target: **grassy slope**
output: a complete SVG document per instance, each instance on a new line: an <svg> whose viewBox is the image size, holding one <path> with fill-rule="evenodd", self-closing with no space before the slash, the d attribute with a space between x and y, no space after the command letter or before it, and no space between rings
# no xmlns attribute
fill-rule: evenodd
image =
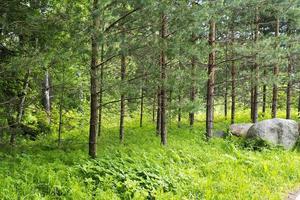
<svg viewBox="0 0 300 200"><path fill-rule="evenodd" d="M290 152L279 149L264 149L260 151L254 151L246 149L241 141L234 138L222 139L213 139L208 143L203 140L204 123L198 122L194 130L190 131L185 124L179 130L174 124L169 130L169 143L167 147L161 147L159 143L159 137L154 136L154 126L149 123L142 128L138 128L134 120L127 124L126 136L124 145L118 144L118 129L112 126L105 129L98 146L99 158L95 161L87 160L87 144L82 143L86 138L87 132L74 131L67 134L62 148L58 151L53 136L42 138L36 142L26 142L14 150L7 148L2 148L0 152L0 199L49 199L89 199L93 196L97 199L146 199L202 199L282 199L288 191L300 185L300 155L297 151ZM216 129L226 129L229 125L221 119L217 119ZM244 117L240 116L239 121L243 121ZM200 116L199 121L204 120Z"/></svg>

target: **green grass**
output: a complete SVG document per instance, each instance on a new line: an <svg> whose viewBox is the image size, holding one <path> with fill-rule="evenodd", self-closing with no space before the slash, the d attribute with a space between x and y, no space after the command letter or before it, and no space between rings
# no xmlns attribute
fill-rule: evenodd
<svg viewBox="0 0 300 200"><path fill-rule="evenodd" d="M213 139L209 142L204 141L204 129L203 116L199 116L193 131L184 122L181 128L177 128L175 123L171 125L168 131L168 147L161 147L159 137L155 136L154 125L148 120L143 128L139 128L135 119L127 119L125 143L120 145L118 139L118 129L115 123L107 122L98 144L98 159L94 161L87 158L87 138L88 132L85 126L80 129L65 132L63 145L59 150L55 140L56 135L42 137L36 142L23 141L14 149L7 147L1 148L0 155L0 199L130 199L230 199L284 199L288 192L300 186L300 154L296 151L285 151L279 148L263 148L259 151L254 151L249 148L245 147L245 141L230 136L226 139ZM226 130L229 122L216 115L216 130ZM249 121L245 114L239 113L238 121Z"/></svg>

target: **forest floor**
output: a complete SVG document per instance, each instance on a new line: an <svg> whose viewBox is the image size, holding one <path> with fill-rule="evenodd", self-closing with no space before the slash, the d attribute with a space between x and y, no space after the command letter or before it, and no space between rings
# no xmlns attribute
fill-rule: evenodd
<svg viewBox="0 0 300 200"><path fill-rule="evenodd" d="M199 116L192 131L185 122L179 129L175 123L168 128L168 146L163 148L160 144L160 138L156 136L154 124L146 120L143 128L139 128L137 119L127 120L126 128L125 143L120 145L118 139L118 127L108 123L104 128L98 146L98 159L90 160L87 155L87 142L88 131L87 127L77 128L64 133L63 145L58 149L56 134L41 137L36 141L19 141L19 145L15 148L8 147L0 148L0 199L118 199L209 199L213 200L224 199L232 200L249 199L285 199L290 191L295 191L300 185L300 154L298 150L286 151L280 148L270 147L258 147L243 140L230 136L225 139L215 138L207 143L204 138L205 119ZM226 130L230 123L217 115L216 124L216 130ZM237 121L246 121L242 114Z"/></svg>

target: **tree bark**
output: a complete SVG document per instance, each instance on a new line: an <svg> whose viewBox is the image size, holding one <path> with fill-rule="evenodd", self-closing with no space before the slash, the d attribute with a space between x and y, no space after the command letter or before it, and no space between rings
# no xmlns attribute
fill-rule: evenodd
<svg viewBox="0 0 300 200"><path fill-rule="evenodd" d="M190 100L193 105L195 103L196 95L196 90L195 75L195 71L196 59L194 55L191 60L191 81L190 96ZM193 127L194 123L194 117L195 119L194 112L195 111L191 111L189 114L189 119L190 127Z"/></svg>
<svg viewBox="0 0 300 200"><path fill-rule="evenodd" d="M234 33L233 22L232 26L231 35L231 43L232 47L231 58L232 59L231 64L231 124L233 124L235 123L235 119L236 101L236 68L234 58L234 52L233 47L235 38Z"/></svg>
<svg viewBox="0 0 300 200"><path fill-rule="evenodd" d="M272 118L276 118L277 116L277 106L278 90L277 83L275 83L273 84L273 88L272 105ZM273 73L276 79L276 82L278 77L279 72L279 68L278 64L275 64L273 69ZM276 22L276 26L275 37L278 38L279 34L280 22L278 18L277 18ZM279 44L277 41L276 48L279 48Z"/></svg>
<svg viewBox="0 0 300 200"><path fill-rule="evenodd" d="M156 104L156 95L157 97L156 93L153 98L152 112L152 122L154 123L155 122L155 118Z"/></svg>
<svg viewBox="0 0 300 200"><path fill-rule="evenodd" d="M225 65L225 86L224 101L224 114L225 120L227 120L228 114L228 66L226 62ZM228 45L226 42L225 56L225 60L228 60Z"/></svg>
<svg viewBox="0 0 300 200"><path fill-rule="evenodd" d="M300 119L300 86L299 88L299 92L298 96L299 94L298 101L298 119Z"/></svg>
<svg viewBox="0 0 300 200"><path fill-rule="evenodd" d="M177 123L179 129L181 126L181 95L178 95L178 106L179 104L178 111L178 125Z"/></svg>
<svg viewBox="0 0 300 200"><path fill-rule="evenodd" d="M63 70L63 74L62 77L63 75L62 82L61 93L59 107L59 123L58 138L58 146L62 145L61 144L62 127L63 123L63 109L64 93L65 77L65 73Z"/></svg>
<svg viewBox="0 0 300 200"><path fill-rule="evenodd" d="M161 144L163 145L167 145L167 140L166 121L166 90L165 86L166 76L166 60L164 46L161 50L161 63L160 61L161 67L161 72L160 70L161 75L161 79L160 96L160 110L161 114L160 118L161 126ZM165 40L167 35L167 16L163 13L162 12L161 21L161 36L162 40Z"/></svg>
<svg viewBox="0 0 300 200"><path fill-rule="evenodd" d="M291 119L291 101L292 85L291 77L292 75L292 68L291 59L289 56L288 72L288 82L286 94L286 119Z"/></svg>
<svg viewBox="0 0 300 200"><path fill-rule="evenodd" d="M161 103L160 92L160 87L158 87L157 98L157 110L156 114L157 112L156 123L156 134L159 135L160 135L161 129L161 105L160 101Z"/></svg>
<svg viewBox="0 0 300 200"><path fill-rule="evenodd" d="M119 130L120 142L123 143L124 141L124 127L125 109L125 95L123 91L122 92L121 96L120 109L120 126ZM121 80L124 84L126 73L126 58L124 54L125 53L122 53L121 58Z"/></svg>
<svg viewBox="0 0 300 200"><path fill-rule="evenodd" d="M99 55L98 49L99 51L99 45L97 40L99 33L100 19L99 15L95 14L94 13L92 17L93 19L93 26L94 30L92 33L91 41L92 41L91 65L90 74L90 91L91 95L90 100L90 118L89 139L89 154L91 158L96 158L97 154L97 139L98 115L98 111L97 86L97 68L99 57L98 53ZM97 12L99 8L99 4L98 0L94 0L93 3L93 12Z"/></svg>
<svg viewBox="0 0 300 200"><path fill-rule="evenodd" d="M102 129L102 112L103 96L103 86L104 70L104 64L101 64L100 69L100 78L99 91L100 89L99 94L99 111L98 128L98 137L100 137ZM102 44L101 47L101 54L100 58L101 62L102 63L104 59L104 44Z"/></svg>
<svg viewBox="0 0 300 200"><path fill-rule="evenodd" d="M48 120L48 124L52 123L51 122L51 107L50 90L50 83L49 70L47 69L45 73L44 86L44 105Z"/></svg>
<svg viewBox="0 0 300 200"><path fill-rule="evenodd" d="M262 110L262 116L265 117L266 109L266 100L267 96L266 98L267 92L267 86L264 82L263 89L263 95ZM264 74L265 78L267 76L267 72L265 68L264 70Z"/></svg>
<svg viewBox="0 0 300 200"><path fill-rule="evenodd" d="M140 127L144 126L143 125L143 119L144 105L144 87L142 86L141 90L141 94L140 109Z"/></svg>
<svg viewBox="0 0 300 200"><path fill-rule="evenodd" d="M252 122L255 123L257 122L258 116L258 85L257 81L259 77L259 67L257 62L255 60L254 68L254 72L255 80L253 84L253 97L252 104L253 102L252 111ZM254 42L256 43L258 41L259 31L259 18L258 13L256 14L255 25L255 33ZM257 12L259 11L255 11Z"/></svg>
<svg viewBox="0 0 300 200"><path fill-rule="evenodd" d="M206 136L208 140L212 137L213 133L214 113L214 93L215 75L216 65L215 67L216 53L214 49L215 45L216 26L215 22L212 18L210 21L209 41L209 44L212 50L213 51L209 54L208 67L208 72L207 91L207 99L206 118Z"/></svg>

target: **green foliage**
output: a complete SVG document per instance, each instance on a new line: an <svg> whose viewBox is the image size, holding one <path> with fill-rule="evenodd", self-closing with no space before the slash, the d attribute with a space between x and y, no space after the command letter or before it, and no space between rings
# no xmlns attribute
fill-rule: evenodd
<svg viewBox="0 0 300 200"><path fill-rule="evenodd" d="M126 137L124 145L120 145L118 141L118 130L117 121L105 121L102 134L99 140L98 160L87 159L86 146L87 130L85 121L81 129L72 129L62 135L64 139L61 148L57 147L55 134L41 137L36 141L24 141L16 148L6 147L0 149L0 199L15 199L19 197L26 199L140 199L268 199L283 199L288 192L297 187L300 181L300 157L298 151L285 151L280 148L262 146L233 137L222 139L216 138L207 143L204 139L204 123L200 122L204 115L198 115L194 130L190 130L188 123L184 121L181 128L177 128L175 123L171 125L169 131L169 143L167 147L159 146L159 138L155 136L154 126L146 119L144 128L136 128L136 119L126 118ZM226 130L229 124L222 116L216 115L216 130ZM247 113L238 112L238 122L249 121ZM69 118L71 124L77 122L78 118L74 116Z"/></svg>
<svg viewBox="0 0 300 200"><path fill-rule="evenodd" d="M87 184L92 183L95 187L100 188L104 191L112 191L118 195L122 199L130 199L138 197L142 197L146 199L155 199L155 193L160 190L164 192L175 192L177 188L174 188L173 182L176 182L176 180L170 178L163 174L163 169L159 166L152 163L147 159L142 157L142 158L138 160L134 160L130 158L130 155L123 154L120 152L116 152L113 158L109 157L93 161L88 161L80 166L83 178Z"/></svg>

